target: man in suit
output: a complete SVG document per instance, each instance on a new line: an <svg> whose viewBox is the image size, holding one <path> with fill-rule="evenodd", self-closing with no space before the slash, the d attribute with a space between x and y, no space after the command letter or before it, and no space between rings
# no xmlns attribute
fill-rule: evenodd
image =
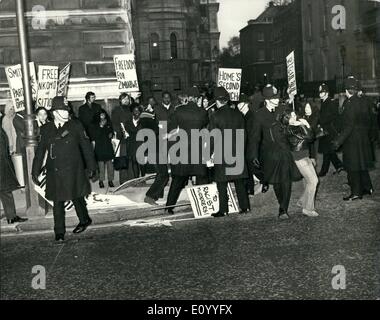
<svg viewBox="0 0 380 320"><path fill-rule="evenodd" d="M92 222L87 210L85 199L84 197L91 193L91 187L88 179L95 175L96 163L91 144L82 125L77 121L69 119L69 108L64 103L64 97L55 97L52 101L52 106L51 110L55 120L41 127L41 138L36 151L32 167L32 178L34 183L39 185L38 177L44 162L45 154L47 152L46 169L46 198L54 202L53 208L55 239L63 242L65 233L65 215L64 202L71 200L73 203L79 220L79 224L73 231L73 233L79 233L84 231Z"/></svg>
<svg viewBox="0 0 380 320"><path fill-rule="evenodd" d="M373 187L369 173L369 169L373 168L375 160L370 139L370 131L371 115L362 99L357 96L359 87L356 78L350 77L345 82L346 93L347 99L344 103L343 120L343 129L341 134L332 143L333 147L337 150L341 145L343 153L343 163L348 175L348 180L351 190L351 194L343 199L345 201L353 201L362 199L362 196L367 194L370 195L373 193Z"/></svg>
<svg viewBox="0 0 380 320"><path fill-rule="evenodd" d="M216 87L214 94L218 110L211 116L209 128L211 135L213 130L218 130L221 135L221 141L216 140L213 145L214 159L214 168L215 180L219 195L219 212L212 215L215 217L223 217L228 214L228 194L227 189L229 181L234 183L241 214L250 212L250 207L248 195L245 185L245 180L248 176L244 153L245 143L245 122L241 113L236 109L232 109L229 105L229 94L224 87ZM227 157L236 157L236 163L231 163ZM230 172L232 168L236 168L236 172ZM243 136L239 135L241 132Z"/></svg>
<svg viewBox="0 0 380 320"><path fill-rule="evenodd" d="M145 202L151 205L157 205L156 201L164 196L164 189L169 181L168 164L167 150L163 150L160 139L164 136L159 134L157 136L157 156L155 168L156 176L155 180L147 192L144 201ZM162 103L154 106L154 113L157 124L160 130L164 130L164 123L168 124L169 120L174 112L175 108L172 104L171 98L171 94L168 92L163 92L162 97Z"/></svg>
<svg viewBox="0 0 380 320"><path fill-rule="evenodd" d="M197 185L208 184L207 168L202 158L202 139L198 139L199 146L192 144L194 132L192 130L200 130L207 127L208 121L208 114L206 110L198 107L196 103L187 100L187 94L183 94L178 97L180 97L181 105L177 107L170 120L169 128L173 130L172 136L176 137L176 131L181 130L187 137L187 144L186 148L187 154L184 163L182 161L182 154L178 164L171 164L172 181L169 192L166 205L168 207L175 205L182 191L190 177L195 176ZM192 162L192 156L194 152L198 152L199 156L196 163ZM173 214L173 209L169 207L168 213ZM198 147L198 150L194 150L193 147ZM174 139L170 138L170 141L175 141ZM180 151L184 150L182 146Z"/></svg>
<svg viewBox="0 0 380 320"><path fill-rule="evenodd" d="M96 97L95 93L91 92L87 92L85 96L85 100L86 100L85 104L79 107L78 117L80 121L84 127L88 136L90 136L90 127L95 116L95 115L99 114L102 109L100 105L96 103L95 104Z"/></svg>
<svg viewBox="0 0 380 320"><path fill-rule="evenodd" d="M324 177L328 173L331 162L335 168L336 173L340 173L343 169L343 165L341 161L338 157L336 152L333 148L331 143L339 134L338 117L339 119L339 109L338 102L329 97L329 89L327 85L323 83L319 88L319 93L321 100L321 107L319 119L319 124L323 130L328 134L320 138L319 143L318 151L323 154L323 161L321 169L318 175L320 177Z"/></svg>
<svg viewBox="0 0 380 320"><path fill-rule="evenodd" d="M279 219L289 219L288 210L291 194L292 181L299 173L295 166L295 163L292 157L289 144L286 136L279 126L278 120L288 106L280 105L279 93L277 89L269 83L263 90L264 102L265 107L262 108L255 113L253 124L253 129L250 133L248 149L248 157L258 169L261 165L259 158L260 143L261 147L264 176L264 180L273 186L279 205Z"/></svg>
<svg viewBox="0 0 380 320"><path fill-rule="evenodd" d="M112 112L111 116L111 120L113 129L116 133L116 137L120 142L120 156L122 157L127 156L127 140L129 136L127 129L128 125L132 120L132 114L130 110L131 100L130 96L126 93L122 93L119 97L119 106L115 107ZM120 170L119 169L120 185L133 178L128 173L128 167Z"/></svg>

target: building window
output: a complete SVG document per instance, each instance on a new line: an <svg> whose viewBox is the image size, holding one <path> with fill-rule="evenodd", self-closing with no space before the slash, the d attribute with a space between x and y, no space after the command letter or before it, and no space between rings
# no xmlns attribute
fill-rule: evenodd
<svg viewBox="0 0 380 320"><path fill-rule="evenodd" d="M150 39L150 44L151 56L151 60L160 60L160 50L159 35L156 33L152 33Z"/></svg>
<svg viewBox="0 0 380 320"><path fill-rule="evenodd" d="M153 77L152 80L152 91L157 92L162 91L162 86L161 79L158 77Z"/></svg>
<svg viewBox="0 0 380 320"><path fill-rule="evenodd" d="M265 61L265 51L264 49L260 49L258 52L258 61Z"/></svg>
<svg viewBox="0 0 380 320"><path fill-rule="evenodd" d="M171 59L177 59L178 57L178 52L177 41L177 37L174 32L170 35L170 39L171 55Z"/></svg>
<svg viewBox="0 0 380 320"><path fill-rule="evenodd" d="M263 32L259 32L258 35L258 41L260 42L264 42L265 40L264 33Z"/></svg>

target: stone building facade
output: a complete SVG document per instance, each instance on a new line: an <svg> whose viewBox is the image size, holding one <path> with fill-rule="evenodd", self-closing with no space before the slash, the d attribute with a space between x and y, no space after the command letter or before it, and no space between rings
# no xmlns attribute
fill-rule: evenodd
<svg viewBox="0 0 380 320"><path fill-rule="evenodd" d="M219 4L214 0L139 0L132 3L132 22L136 45L136 56L138 64L138 75L144 96L151 95L160 98L163 91L167 90L176 94L194 85L202 85L206 82L215 82L217 74L217 56L219 52L219 33L217 16L219 9Z"/></svg>

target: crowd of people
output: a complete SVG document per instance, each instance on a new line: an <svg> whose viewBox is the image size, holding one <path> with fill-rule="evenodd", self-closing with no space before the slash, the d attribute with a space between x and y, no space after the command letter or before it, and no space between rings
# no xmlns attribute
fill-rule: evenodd
<svg viewBox="0 0 380 320"><path fill-rule="evenodd" d="M151 205L157 205L157 200L164 196L164 189L171 179L165 210L172 215L181 192L191 180L196 186L216 182L219 196L219 210L213 217L222 217L228 214L228 202L227 187L229 182L234 183L241 214L251 212L249 196L255 193L255 176L262 186L260 191L265 193L272 185L279 205L278 218L287 220L293 181L304 180L304 191L297 204L305 215L312 217L318 216L315 200L319 179L326 176L332 163L336 175L346 170L351 191L343 200L355 201L374 192L368 171L374 167L375 155L374 145L378 141L379 115L380 102L375 105L363 94L359 81L350 76L345 82L346 99L341 109L337 100L332 99L327 84L321 84L318 89L320 107L309 101L303 101L289 94L285 99L281 98L277 89L269 84L262 88L257 87L251 95L242 94L238 102L230 101L228 92L220 86L211 93L193 87L179 95L175 102L170 92L163 92L159 104L153 96L143 103L141 97L134 99L126 93L120 94L119 103L109 115L97 102L95 93L89 91L85 97L85 103L79 107L77 118L66 98L54 97L51 111L39 107L36 111L36 126L39 130L40 141L33 164L32 176L35 183L39 183L38 177L43 167L47 169L46 197L54 202L54 213L56 240L64 240L65 228L63 203L72 199L80 221L73 233L83 232L92 221L88 214L84 197L90 193L89 178L99 177L99 188L104 188L107 181L110 188L114 187L115 169L119 171L119 184L152 173L156 174L154 182L146 193L144 201ZM180 128L187 133L189 150L187 156L191 157L191 141L192 130L220 130L223 139L218 144L231 143L233 156L243 158L244 166L238 174L226 174L226 169L233 165L223 157L220 162L210 165L202 157L195 163L189 159L172 164L167 150L159 147L169 137L175 137ZM17 129L23 114L15 114L12 105L7 104L2 122L2 142L7 140L6 155L2 145L2 163L12 166L9 155L23 152ZM150 129L156 137L157 151L154 160L138 161L138 148L145 142L137 138L141 129ZM1 183L1 198L9 223L17 221L14 208L9 206L9 192L18 185L9 184L5 191ZM323 155L323 161L320 171L316 171L317 152ZM162 123L167 123L167 135L161 136ZM225 135L226 130L232 133L232 140ZM239 139L238 134L243 129L244 139ZM112 139L117 139L120 143L115 147ZM338 152L343 152L343 159L339 159ZM239 148L239 144L243 144L243 153ZM216 147L211 143L212 150Z"/></svg>

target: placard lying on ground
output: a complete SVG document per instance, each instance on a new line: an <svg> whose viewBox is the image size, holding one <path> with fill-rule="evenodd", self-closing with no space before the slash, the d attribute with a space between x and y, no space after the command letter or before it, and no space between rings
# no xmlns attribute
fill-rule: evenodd
<svg viewBox="0 0 380 320"><path fill-rule="evenodd" d="M67 96L67 92L69 79L70 71L71 64L69 62L64 68L60 70L59 75L58 83L57 96Z"/></svg>
<svg viewBox="0 0 380 320"><path fill-rule="evenodd" d="M203 185L191 187L187 188L188 197L191 203L192 208L195 218L201 218L209 216L214 213L217 213L219 210L219 198L216 184L209 184L207 185ZM239 210L234 196L231 187L228 183L228 192L229 202L228 200L229 213L237 213Z"/></svg>
<svg viewBox="0 0 380 320"><path fill-rule="evenodd" d="M13 104L16 112L23 111L25 108L23 83L22 80L22 71L21 64L10 66L6 67L5 70L7 78L11 93ZM29 65L30 78L30 82L32 94L32 99L35 100L37 95L37 83L36 78L35 67L34 62L30 62Z"/></svg>
<svg viewBox="0 0 380 320"><path fill-rule="evenodd" d="M58 73L58 66L49 66L39 65L38 68L38 88L37 95L36 108L43 107L50 111L52 99L56 96L57 92L57 83L59 74Z"/></svg>
<svg viewBox="0 0 380 320"><path fill-rule="evenodd" d="M137 76L135 60L134 54L125 54L121 55L114 55L114 61L117 80L119 84L119 92L136 92L140 91Z"/></svg>
<svg viewBox="0 0 380 320"><path fill-rule="evenodd" d="M287 57L286 59L287 63L288 83L288 91L289 95L296 95L297 93L296 73L295 66L295 58L294 51L292 51Z"/></svg>
<svg viewBox="0 0 380 320"><path fill-rule="evenodd" d="M218 86L223 87L229 92L231 101L239 101L240 97L241 81L242 69L222 68L219 69L218 78Z"/></svg>

